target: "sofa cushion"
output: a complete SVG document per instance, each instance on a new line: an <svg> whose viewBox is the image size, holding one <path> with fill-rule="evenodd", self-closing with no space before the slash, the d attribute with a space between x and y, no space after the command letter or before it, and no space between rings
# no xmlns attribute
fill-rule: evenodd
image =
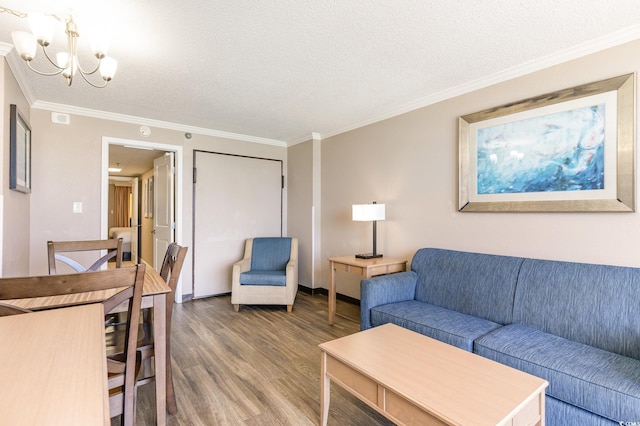
<svg viewBox="0 0 640 426"><path fill-rule="evenodd" d="M239 280L241 285L256 285L279 286L286 286L286 275L284 271L248 271L240 274Z"/></svg>
<svg viewBox="0 0 640 426"><path fill-rule="evenodd" d="M417 273L416 300L485 319L500 324L508 324L512 322L513 304L517 279L520 266L524 260L523 258L428 248L417 250L411 264L411 269Z"/></svg>
<svg viewBox="0 0 640 426"><path fill-rule="evenodd" d="M621 426L620 422L610 420L556 399L547 395L545 399L545 426L565 426L569 425L590 426Z"/></svg>
<svg viewBox="0 0 640 426"><path fill-rule="evenodd" d="M270 271L275 270L284 271L291 255L291 238L269 237L264 238L254 238L253 241L251 259L251 270L264 271Z"/></svg>
<svg viewBox="0 0 640 426"><path fill-rule="evenodd" d="M640 301L640 268L624 267L543 260L527 259L522 265L514 302L513 323L519 323L554 335L633 358L640 359L640 317L637 312Z"/></svg>
<svg viewBox="0 0 640 426"><path fill-rule="evenodd" d="M474 339L502 326L489 321L418 301L413 300L377 306L371 309L371 322L374 327L387 323L392 323L452 345L468 351L472 351Z"/></svg>
<svg viewBox="0 0 640 426"><path fill-rule="evenodd" d="M569 340L518 324L513 324L500 328L478 339L474 345L474 352L488 358L545 379L550 383L546 391L549 396L615 421L637 421L640 417L640 361Z"/></svg>

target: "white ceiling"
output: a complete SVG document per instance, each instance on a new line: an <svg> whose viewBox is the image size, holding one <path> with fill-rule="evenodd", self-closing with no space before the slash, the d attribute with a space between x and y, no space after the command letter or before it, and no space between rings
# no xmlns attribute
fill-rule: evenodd
<svg viewBox="0 0 640 426"><path fill-rule="evenodd" d="M597 50L640 37L640 2L636 0L281 0L266 1L250 0L114 0L107 2L80 0L0 0L0 6L27 12L33 10L65 15L72 10L79 27L81 52L87 50L82 30L97 26L92 17L108 21L115 29L109 54L119 61L118 73L106 89L91 88L78 77L69 88L62 77L41 77L19 65L18 79L34 107L113 118L158 127L174 128L196 134L245 135L258 141L286 145L310 139L313 132L325 137ZM11 43L11 31L28 28L28 21L0 12L0 43Z"/></svg>

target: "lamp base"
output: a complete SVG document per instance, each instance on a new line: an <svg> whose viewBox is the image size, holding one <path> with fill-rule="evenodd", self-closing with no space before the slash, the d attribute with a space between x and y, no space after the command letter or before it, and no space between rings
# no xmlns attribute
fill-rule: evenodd
<svg viewBox="0 0 640 426"><path fill-rule="evenodd" d="M378 253L374 254L370 253L365 253L367 254L356 254L355 257L359 259L365 259L382 258L383 256L383 255Z"/></svg>

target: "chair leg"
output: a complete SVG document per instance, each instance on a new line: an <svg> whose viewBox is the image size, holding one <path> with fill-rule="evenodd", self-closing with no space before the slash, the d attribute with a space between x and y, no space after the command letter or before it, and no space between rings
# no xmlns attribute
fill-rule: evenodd
<svg viewBox="0 0 640 426"><path fill-rule="evenodd" d="M287 312L290 313L292 312L293 305L287 305Z"/></svg>
<svg viewBox="0 0 640 426"><path fill-rule="evenodd" d="M167 381L166 392L167 408L168 412L172 415L177 414L178 410L174 388L172 375L172 371L170 350L167 348L167 360L166 373Z"/></svg>
<svg viewBox="0 0 640 426"><path fill-rule="evenodd" d="M239 312L240 305L239 304L235 304L233 305L234 309L235 312Z"/></svg>

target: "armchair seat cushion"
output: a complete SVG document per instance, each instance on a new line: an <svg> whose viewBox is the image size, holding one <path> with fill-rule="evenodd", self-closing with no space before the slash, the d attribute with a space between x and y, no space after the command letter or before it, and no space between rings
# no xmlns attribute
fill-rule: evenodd
<svg viewBox="0 0 640 426"><path fill-rule="evenodd" d="M255 285L278 286L286 286L286 275L285 271L252 271L254 270L240 273L240 285Z"/></svg>

